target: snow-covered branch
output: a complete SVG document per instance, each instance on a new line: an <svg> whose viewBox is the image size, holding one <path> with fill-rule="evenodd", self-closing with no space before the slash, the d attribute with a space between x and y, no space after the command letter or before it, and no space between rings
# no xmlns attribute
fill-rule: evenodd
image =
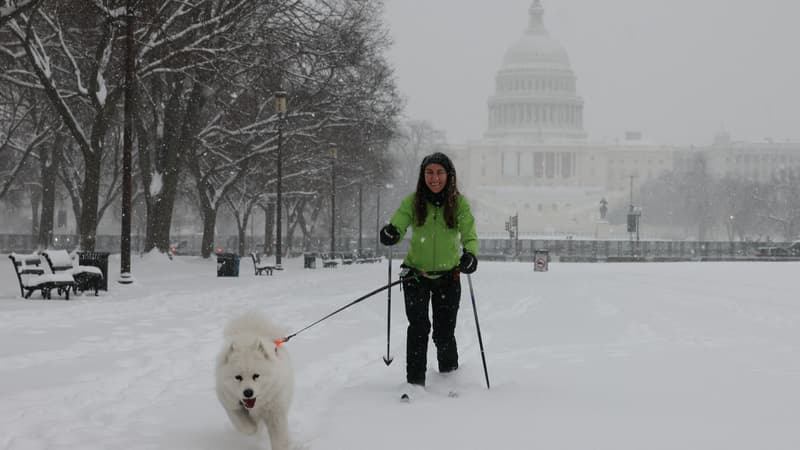
<svg viewBox="0 0 800 450"><path fill-rule="evenodd" d="M43 0L0 0L0 29L8 22L23 14L27 11L35 8Z"/></svg>

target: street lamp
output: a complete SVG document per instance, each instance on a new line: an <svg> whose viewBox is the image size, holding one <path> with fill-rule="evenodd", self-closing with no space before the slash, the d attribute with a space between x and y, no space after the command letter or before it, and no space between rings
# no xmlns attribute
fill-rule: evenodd
<svg viewBox="0 0 800 450"><path fill-rule="evenodd" d="M730 214L729 219L729 239L731 243L733 242L735 238L734 227L734 222L735 216Z"/></svg>
<svg viewBox="0 0 800 450"><path fill-rule="evenodd" d="M380 222L380 186L377 190L376 205L376 233L375 252L375 256L379 255L378 254L379 245Z"/></svg>
<svg viewBox="0 0 800 450"><path fill-rule="evenodd" d="M131 284L133 280L131 274L131 237L132 203L132 159L133 137L133 106L135 91L135 60L134 37L135 15L133 1L128 0L126 4L126 42L125 65L124 114L123 172L122 188L121 247L120 277L118 281L121 284Z"/></svg>
<svg viewBox="0 0 800 450"><path fill-rule="evenodd" d="M335 143L331 143L329 144L331 160L331 234L331 242L330 247L331 257L335 252L335 163L337 156L337 147Z"/></svg>
<svg viewBox="0 0 800 450"><path fill-rule="evenodd" d="M358 256L363 258L362 237L362 214L363 192L363 183L359 182L358 185L358 195L359 207L358 230Z"/></svg>
<svg viewBox="0 0 800 450"><path fill-rule="evenodd" d="M275 111L278 116L278 139L276 156L277 160L276 212L277 217L276 222L276 246L275 263L276 269L281 270L282 242L282 131L283 121L287 110L286 103L286 91L278 91L274 93L275 101Z"/></svg>

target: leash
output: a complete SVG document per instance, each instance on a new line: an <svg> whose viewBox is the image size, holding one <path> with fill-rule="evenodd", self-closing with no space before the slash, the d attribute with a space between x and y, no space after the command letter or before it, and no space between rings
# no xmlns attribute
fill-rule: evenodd
<svg viewBox="0 0 800 450"><path fill-rule="evenodd" d="M452 270L444 271L429 271L427 272L414 270L406 266L405 270L401 271L399 279L372 291L364 295L341 307L325 316L290 335L274 341L275 346L280 346L299 334L308 329L337 314L370 297L403 282L407 278L418 278L421 276L432 276L443 275L454 272Z"/></svg>
<svg viewBox="0 0 800 450"><path fill-rule="evenodd" d="M274 341L275 345L279 346L287 342L298 334L310 328L348 308L382 291L390 288L404 281L403 278L397 280L372 291L358 298L334 311L307 326L292 334L283 338Z"/></svg>

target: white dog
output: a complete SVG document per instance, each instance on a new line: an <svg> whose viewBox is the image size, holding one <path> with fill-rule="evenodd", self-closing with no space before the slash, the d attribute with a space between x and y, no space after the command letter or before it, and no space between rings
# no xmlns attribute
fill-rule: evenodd
<svg viewBox="0 0 800 450"><path fill-rule="evenodd" d="M264 422L268 430L272 450L289 450L288 413L293 391L294 379L291 363L286 348L275 343L284 336L277 328L262 316L251 313L229 321L224 331L226 341L217 359L216 372L216 390L218 398L235 428L245 434L253 434L257 432L259 422Z"/></svg>

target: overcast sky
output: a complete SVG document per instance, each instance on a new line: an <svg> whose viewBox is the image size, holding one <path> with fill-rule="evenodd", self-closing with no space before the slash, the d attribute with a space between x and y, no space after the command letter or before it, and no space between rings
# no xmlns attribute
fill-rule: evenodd
<svg viewBox="0 0 800 450"><path fill-rule="evenodd" d="M584 125L592 141L620 139L626 130L642 131L645 139L667 144L707 144L718 130L729 131L735 140L800 140L800 1L788 0L543 0L545 24L551 35L565 46L577 77L578 92L584 99ZM407 100L407 118L430 120L434 126L445 131L451 144L480 139L487 126L487 98L493 91L493 81L507 48L525 32L531 0L465 1L461 0L386 0L386 21L395 44L388 55L395 66L399 88Z"/></svg>

